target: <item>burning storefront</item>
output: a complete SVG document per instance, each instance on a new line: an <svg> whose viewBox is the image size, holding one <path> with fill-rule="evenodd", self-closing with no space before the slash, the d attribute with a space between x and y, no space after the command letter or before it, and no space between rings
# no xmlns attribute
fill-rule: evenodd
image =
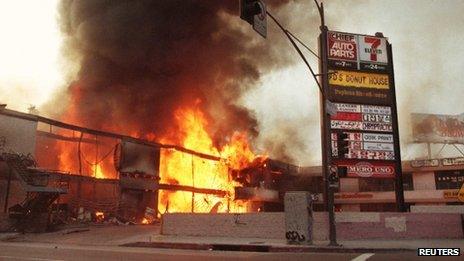
<svg viewBox="0 0 464 261"><path fill-rule="evenodd" d="M25 115L4 109L1 114L13 117L28 117L34 124L34 144L27 153L32 155L36 164L50 175L63 176L69 180L69 188L59 204L67 204L69 212L78 217L101 212L106 216L116 216L137 222L148 222L163 213L176 212L246 212L280 208L281 191L278 184L287 171L271 169L267 156L259 155L252 150L252 143L258 132L256 117L238 102L244 92L256 86L262 73L273 68L278 63L287 63L287 59L273 54L273 45L264 42L251 44L246 34L230 23L238 8L238 1L207 3L196 1L127 2L115 1L100 3L91 1L71 0L60 2L58 10L60 29L64 40L62 46L66 61L73 69L65 87L50 103L47 113L60 121L33 115ZM259 58L264 52L269 52L269 57L274 58L272 64ZM277 9L287 1L269 4Z"/></svg>
<svg viewBox="0 0 464 261"><path fill-rule="evenodd" d="M322 210L322 176L320 167L300 167L253 154L243 135L236 134L229 144L220 149L216 149L199 126L194 141L202 141L201 137L207 138L203 142L207 153L192 150L181 146L158 143L113 133L94 130L64 123L38 116L2 109L0 113L1 129L0 186L2 193L0 201L4 214L16 217L19 223L43 223L52 218L58 219L105 220L116 218L125 222L150 223L164 213L230 213L283 211L283 196L286 191L308 191L314 194L314 210ZM403 162L403 167L406 171L404 183L407 206L459 204L457 188L462 186L462 160L452 164L448 158L442 166L419 166L414 162ZM375 179L342 177L335 197L336 209L340 211L392 211L394 207L393 183L387 179ZM448 171L457 177L452 185L442 182ZM35 213L26 218L25 213ZM34 225L27 230L35 231ZM454 180L446 176L446 180Z"/></svg>
<svg viewBox="0 0 464 261"><path fill-rule="evenodd" d="M34 169L27 165L28 170L43 173L66 184L66 190L60 191L64 194L57 202L55 197L49 204L56 203L67 208L69 216L102 215L109 217L117 216L123 219L138 222L150 222L160 214L170 212L185 212L208 213L261 211L273 204L280 204L279 186L282 176L289 172L289 164L280 165L264 156L256 156L251 150L245 134L236 132L228 144L219 149L213 146L212 141L203 128L204 122L195 120L187 115L185 121L190 131L185 133L183 145L202 149L201 152L180 146L163 144L117 134L80 127L38 116L3 109L0 113L4 122L3 126L12 126L13 130L2 127L0 132L4 142L2 146L3 160L7 162L7 152L13 155L21 155L25 152L34 163ZM10 124L14 122L28 121L33 123L28 133L22 133L24 128L21 124ZM25 150L15 143L16 140L31 140ZM5 210L10 208L13 203L4 201ZM1 177L7 177L7 170Z"/></svg>

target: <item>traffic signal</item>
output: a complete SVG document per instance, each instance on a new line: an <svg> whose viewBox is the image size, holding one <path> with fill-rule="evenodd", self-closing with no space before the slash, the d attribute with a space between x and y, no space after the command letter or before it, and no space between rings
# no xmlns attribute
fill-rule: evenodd
<svg viewBox="0 0 464 261"><path fill-rule="evenodd" d="M259 3L259 0L240 0L240 18L246 21L250 24L253 25L254 19L254 15L257 15L261 13L261 7Z"/></svg>
<svg viewBox="0 0 464 261"><path fill-rule="evenodd" d="M349 151L349 146L348 135L349 134L340 132L341 133L337 133L337 146L338 158L344 158L345 156Z"/></svg>
<svg viewBox="0 0 464 261"><path fill-rule="evenodd" d="M339 179L338 174L337 176L337 172L331 172L329 175L328 180L329 178L329 182L333 184L338 183Z"/></svg>
<svg viewBox="0 0 464 261"><path fill-rule="evenodd" d="M346 166L338 166L337 168L338 176L339 178L343 178L347 177L347 170L348 170Z"/></svg>
<svg viewBox="0 0 464 261"><path fill-rule="evenodd" d="M337 171L337 166L333 165L332 164L329 168L328 178L329 186L329 187L333 188L337 188L339 185L339 179Z"/></svg>

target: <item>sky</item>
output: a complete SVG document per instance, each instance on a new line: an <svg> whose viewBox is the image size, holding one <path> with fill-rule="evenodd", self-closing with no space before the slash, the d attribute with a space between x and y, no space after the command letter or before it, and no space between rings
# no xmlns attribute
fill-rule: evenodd
<svg viewBox="0 0 464 261"><path fill-rule="evenodd" d="M7 103L9 108L25 111L31 106L39 107L48 101L56 90L64 84L59 60L61 40L56 18L57 10L57 0L45 0L41 1L25 0L6 1L2 0L0 4L0 31L1 35L0 46L0 103Z"/></svg>
<svg viewBox="0 0 464 261"><path fill-rule="evenodd" d="M394 65L403 158L409 159L425 157L424 145L411 145L410 113L415 112L442 114L459 114L464 112L464 93L461 74L464 68L464 18L464 1L452 0L415 0L402 1L396 0L382 1L356 0L349 1L329 0L324 2L329 29L353 33L372 34L383 32L393 46ZM55 97L55 93L65 88L67 67L60 48L62 41L57 21L57 0L16 0L12 1L0 1L0 31L2 35L0 43L0 103L7 103L9 108L24 111L31 106L42 107ZM320 138L318 89L305 66L290 44L282 49L282 54L292 58L290 65L273 70L262 77L257 87L242 95L239 102L257 115L260 132L255 144L258 150L268 150L272 144L272 140L282 136L282 131L296 140L288 149L297 165L310 165L320 163ZM282 9L274 12L276 17L282 17L286 27L311 47L317 51L318 19L313 1L300 0L292 2ZM270 31L266 40L257 35L255 41L271 41L285 37L275 29L275 25L269 20ZM255 34L249 26L237 17L229 17L230 21L238 24L251 35ZM317 70L317 60L309 52L305 52L312 66ZM444 156L454 154L453 150L445 151Z"/></svg>
<svg viewBox="0 0 464 261"><path fill-rule="evenodd" d="M395 80L399 117L400 134L403 159L425 158L427 150L424 144L410 144L412 137L411 133L410 116L413 112L456 115L464 112L464 87L461 77L464 66L464 20L461 16L464 12L464 1L445 0L439 1L426 0L390 1L324 1L326 22L330 30L373 35L377 32L382 32L389 40L393 48ZM271 140L278 135L272 132L273 126L284 125L295 133L291 136L302 141L304 145L288 149L293 151L296 162L303 164L320 164L320 139L318 90L307 69L296 52L287 52L296 59L293 65L274 72L264 77L261 86L244 97L244 103L256 111L262 127L259 140ZM313 21L317 15L313 1L299 1L286 7L292 10L291 24L283 25L317 51L318 24L313 24L303 21ZM460 156L454 148L447 146L439 156ZM305 52L313 67L317 69L317 60L309 52ZM432 145L432 153L437 153L442 145ZM268 35L268 41L275 37L284 37L281 35Z"/></svg>

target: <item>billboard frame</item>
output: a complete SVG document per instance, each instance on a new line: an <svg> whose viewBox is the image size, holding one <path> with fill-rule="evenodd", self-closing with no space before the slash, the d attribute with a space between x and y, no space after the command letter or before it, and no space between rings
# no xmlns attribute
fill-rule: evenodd
<svg viewBox="0 0 464 261"><path fill-rule="evenodd" d="M386 46L388 64L381 71L373 71L360 68L360 54L358 49L357 56L358 65L356 70L347 68L347 71L369 73L383 74L388 76L389 83L388 94L388 102L376 103L372 104L371 101L353 100L339 100L330 94L332 86L329 82L329 46L328 37L329 31L325 26L321 28L321 33L319 37L319 48L321 60L319 65L320 71L320 78L322 83L323 93L320 97L321 107L321 122L322 158L324 177L328 177L331 167L336 166L339 159L332 157L332 138L331 117L327 112L327 104L326 100L332 103L340 102L349 104L382 105L391 107L391 122L392 130L388 132L393 134L393 141L395 160L390 162L395 165L395 192L397 211L402 212L406 211L405 207L402 172L399 136L398 118L396 97L396 93L392 52L392 47L387 38L381 33L376 33L373 37L384 38ZM331 206L330 196L326 194L325 192L324 196L328 196L329 202L326 202L326 207ZM354 34L336 31L336 32L341 33L354 35L359 38L360 34ZM337 70L341 68L330 68L330 70ZM358 40L358 48L360 44Z"/></svg>

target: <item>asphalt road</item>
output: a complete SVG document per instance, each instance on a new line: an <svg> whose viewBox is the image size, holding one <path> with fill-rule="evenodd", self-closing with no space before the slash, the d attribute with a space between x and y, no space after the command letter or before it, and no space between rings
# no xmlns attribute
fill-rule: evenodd
<svg viewBox="0 0 464 261"><path fill-rule="evenodd" d="M246 252L228 251L181 250L146 248L103 246L91 246L63 245L44 243L36 243L19 242L15 243L0 243L0 260L19 260L42 261L75 260L164 260L185 260L192 261L199 260L203 261L208 260L302 260L322 260L326 261L337 260L353 260L358 261L369 260L424 260L424 258L416 256L416 252L380 253L277 253ZM460 257L445 257L440 259L436 259L432 257L426 257L427 260L460 260Z"/></svg>

